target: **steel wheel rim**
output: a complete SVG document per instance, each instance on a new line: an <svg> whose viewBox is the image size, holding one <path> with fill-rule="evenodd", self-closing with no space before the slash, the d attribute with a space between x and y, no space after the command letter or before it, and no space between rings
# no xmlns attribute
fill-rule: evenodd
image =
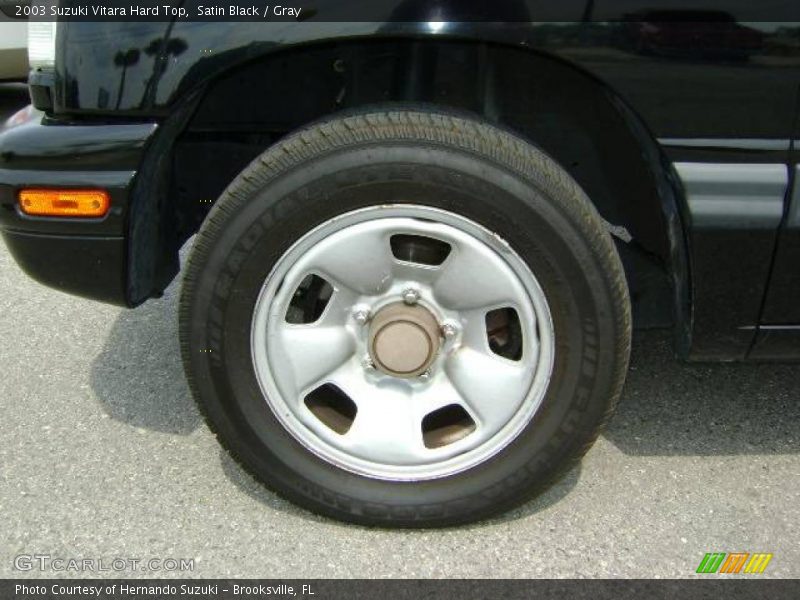
<svg viewBox="0 0 800 600"><path fill-rule="evenodd" d="M411 205L381 206L356 210L331 219L305 234L279 259L265 280L255 306L251 327L251 348L254 370L267 405L285 429L308 450L337 467L371 478L395 481L420 481L450 476L482 464L511 443L532 420L546 395L553 369L555 336L547 299L533 273L511 247L495 233L460 215L431 207ZM362 309L375 316L398 302L409 288L419 292L419 303L443 325L456 328L451 340L442 336L440 350L426 373L406 380L366 366L370 352L368 328L359 322ZM298 285L309 275L318 275L331 284L333 292L319 319L310 324L287 324L286 315ZM345 434L331 430L307 405L308 393L326 384L333 385L351 399L357 412ZM514 361L493 352L485 336L487 312L507 308L517 312L522 334L520 359ZM424 421L449 406L459 406L474 423L474 431L444 447L427 448L424 441ZM450 244L450 253L440 266L422 265L394 257L389 240L396 235L422 236Z"/></svg>

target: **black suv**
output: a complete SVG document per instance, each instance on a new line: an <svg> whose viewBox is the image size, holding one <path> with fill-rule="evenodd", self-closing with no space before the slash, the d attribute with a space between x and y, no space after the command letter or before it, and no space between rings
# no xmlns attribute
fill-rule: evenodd
<svg viewBox="0 0 800 600"><path fill-rule="evenodd" d="M770 15L757 2L696 0L688 11L648 0L561 3L557 20L536 2L390 1L365 22L324 21L326 1L301 22L205 21L32 23L30 93L36 110L0 135L0 227L9 250L32 278L89 299L132 307L159 296L179 272L179 249L194 236L184 273L179 319L184 365L198 404L223 445L262 482L305 507L343 520L394 526L435 526L474 520L506 509L542 490L581 457L614 409L626 375L632 328L672 328L679 358L716 361L800 359L800 192L797 187L798 90L800 86L800 23L795 0L769 2ZM198 3L179 3L192 17Z"/></svg>

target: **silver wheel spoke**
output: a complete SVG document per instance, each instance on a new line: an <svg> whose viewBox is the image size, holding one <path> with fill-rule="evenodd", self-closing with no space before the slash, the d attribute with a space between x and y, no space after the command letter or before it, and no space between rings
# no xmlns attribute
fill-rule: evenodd
<svg viewBox="0 0 800 600"><path fill-rule="evenodd" d="M415 392L413 402L414 410L416 415L420 422L428 415L439 409L452 405L460 406L468 412L473 412L466 400L459 392L452 383L446 373L438 373L431 384Z"/></svg>
<svg viewBox="0 0 800 600"><path fill-rule="evenodd" d="M338 370L329 380L337 386L357 403L357 414L350 430L342 437L341 445L349 451L357 455L388 464L404 464L418 461L424 457L426 452L422 439L421 422L411 409L408 392L399 386L386 386L382 388L371 385L365 378L363 373L357 372L348 365Z"/></svg>
<svg viewBox="0 0 800 600"><path fill-rule="evenodd" d="M348 331L342 326L323 326L315 325L284 325L276 335L271 350L271 357L277 368L290 377L283 378L292 384L282 391L297 401L301 401L301 395L312 386L320 381L352 357L355 351L355 343Z"/></svg>
<svg viewBox="0 0 800 600"><path fill-rule="evenodd" d="M440 267L433 267L417 264L410 263L396 262L393 268L393 274L396 279L414 282L420 284L432 285L438 276Z"/></svg>
<svg viewBox="0 0 800 600"><path fill-rule="evenodd" d="M350 228L326 238L307 254L303 261L312 269L333 282L363 295L373 296L385 291L391 280L393 262L387 232L382 228L371 227L368 222Z"/></svg>
<svg viewBox="0 0 800 600"><path fill-rule="evenodd" d="M517 410L530 384L528 373L524 364L514 363L464 346L447 359L445 368L448 376L456 389L479 420L479 428L484 427L494 432L501 428Z"/></svg>
<svg viewBox="0 0 800 600"><path fill-rule="evenodd" d="M433 293L437 301L447 308L454 310L465 310L503 306L518 306L525 301L525 291L516 279L507 263L498 255L486 246L474 240L465 240L454 246L449 257L441 267L441 271L433 286Z"/></svg>
<svg viewBox="0 0 800 600"><path fill-rule="evenodd" d="M374 405L358 414L350 431L344 436L343 445L351 451L381 463L401 465L422 460L427 452L422 440L421 424L414 419L410 411L400 405L395 404L387 406Z"/></svg>

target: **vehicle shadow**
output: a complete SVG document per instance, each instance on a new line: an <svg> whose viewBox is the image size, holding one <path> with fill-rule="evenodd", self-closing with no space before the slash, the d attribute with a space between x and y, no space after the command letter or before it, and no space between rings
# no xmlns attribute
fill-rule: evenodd
<svg viewBox="0 0 800 600"><path fill-rule="evenodd" d="M179 347L177 318L179 286L173 283L161 299L152 300L135 309L121 312L113 326L102 350L93 363L91 373L91 386L109 416L134 427L182 435L191 434L203 421L195 405L184 374Z"/></svg>
<svg viewBox="0 0 800 600"><path fill-rule="evenodd" d="M677 362L672 352L670 337L663 332L652 331L636 334L630 367L624 392L616 413L606 429L605 438L626 454L640 456L782 454L800 453L800 364L756 364L748 363L698 364Z"/></svg>

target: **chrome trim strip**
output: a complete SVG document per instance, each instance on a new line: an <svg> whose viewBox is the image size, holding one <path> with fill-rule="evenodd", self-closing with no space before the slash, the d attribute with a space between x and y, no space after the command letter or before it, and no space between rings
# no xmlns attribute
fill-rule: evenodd
<svg viewBox="0 0 800 600"><path fill-rule="evenodd" d="M661 138L657 140L663 146L683 148L718 149L722 148L749 151L789 151L791 144L791 140L787 139L735 139L713 138Z"/></svg>
<svg viewBox="0 0 800 600"><path fill-rule="evenodd" d="M760 325L758 326L742 326L737 329L742 330L754 330L758 329L762 331L800 331L800 325Z"/></svg>
<svg viewBox="0 0 800 600"><path fill-rule="evenodd" d="M684 185L694 227L710 228L762 229L778 227L783 217L784 204L789 176L787 166L782 164L730 164L708 163L674 163L675 167Z"/></svg>

